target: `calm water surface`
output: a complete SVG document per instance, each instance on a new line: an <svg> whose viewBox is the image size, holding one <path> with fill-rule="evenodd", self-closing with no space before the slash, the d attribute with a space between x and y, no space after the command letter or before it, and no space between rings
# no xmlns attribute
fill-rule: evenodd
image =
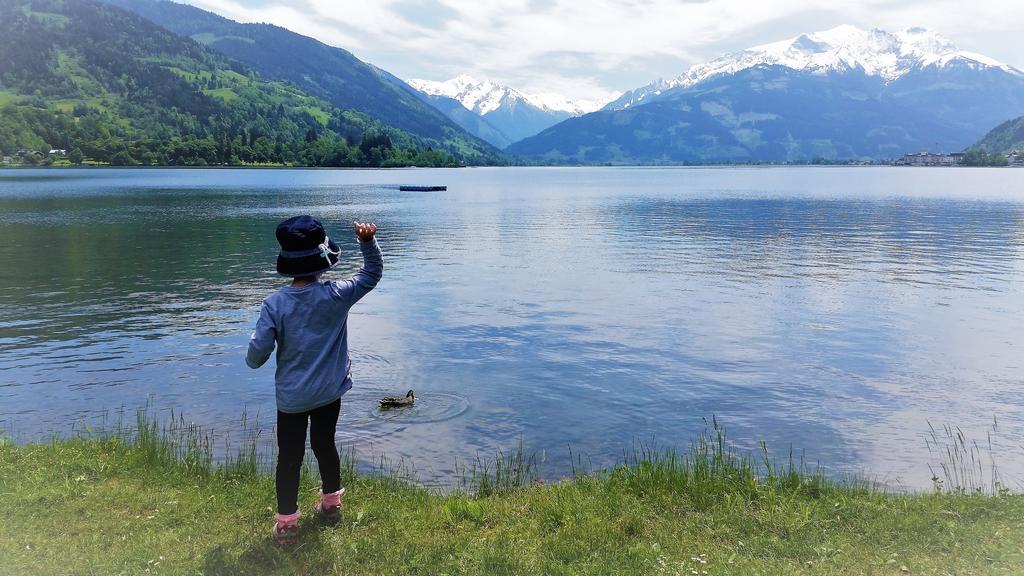
<svg viewBox="0 0 1024 576"><path fill-rule="evenodd" d="M427 481L451 478L457 463L518 445L546 453L545 475L566 473L570 446L600 466L615 462L635 441L684 446L713 414L725 423L738 449L752 449L762 439L782 458L793 448L837 475L860 471L893 485L927 488L937 457L926 447L927 424L953 424L986 445L995 418L994 452L1004 480L1020 488L1024 477L1024 178L1023 170L777 168L769 169L489 169L373 171L109 170L0 171L0 428L23 440L72 433L77 423L101 421L104 413L146 405L173 409L229 438L243 413L258 417L269 443L274 415L273 366L249 371L242 358L263 297L284 283L274 272L276 223L294 214L311 213L322 219L348 254L332 278L345 277L359 266L349 221L376 220L386 259L385 279L349 317L356 386L345 398L337 441L363 456L405 457ZM377 398L415 388L418 406L410 412L378 413ZM403 193L396 189L402 183L447 184L447 193Z"/></svg>

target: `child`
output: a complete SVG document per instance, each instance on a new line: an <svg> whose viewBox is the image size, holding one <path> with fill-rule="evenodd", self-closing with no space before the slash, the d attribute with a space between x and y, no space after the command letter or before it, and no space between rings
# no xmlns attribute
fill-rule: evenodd
<svg viewBox="0 0 1024 576"><path fill-rule="evenodd" d="M277 345L276 393L278 458L276 474L277 516L272 532L278 543L287 544L295 541L300 514L297 501L301 466L305 450L307 421L310 428L310 444L317 461L321 477L321 497L315 508L316 513L328 521L340 518L340 499L345 490L340 485L340 459L335 443L335 430L340 410L340 399L352 386L347 341L347 319L349 308L375 287L383 274L383 257L375 239L376 225L353 222L363 256L363 266L350 280L319 282L319 276L337 265L341 248L328 238L322 224L312 216L298 216L282 222L277 228L276 235L281 248L277 261L277 273L293 279L292 283L266 298L248 348L246 363L254 369L264 364Z"/></svg>

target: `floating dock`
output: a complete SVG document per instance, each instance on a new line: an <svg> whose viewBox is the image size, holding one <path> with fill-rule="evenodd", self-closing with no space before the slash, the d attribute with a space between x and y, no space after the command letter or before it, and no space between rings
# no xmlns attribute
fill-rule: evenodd
<svg viewBox="0 0 1024 576"><path fill-rule="evenodd" d="M448 186L426 186L406 185L402 185L399 187L400 191L422 191L426 192L435 191L446 191Z"/></svg>

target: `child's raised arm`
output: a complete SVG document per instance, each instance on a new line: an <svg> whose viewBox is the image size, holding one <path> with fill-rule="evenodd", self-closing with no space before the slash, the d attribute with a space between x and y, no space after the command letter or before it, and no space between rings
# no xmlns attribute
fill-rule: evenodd
<svg viewBox="0 0 1024 576"><path fill-rule="evenodd" d="M349 306L351 306L374 288L382 277L383 271L383 255L375 239L377 227L374 223L362 224L358 222L353 222L356 234L359 239L359 244L364 260L363 265L351 279L344 281L336 281L331 283L335 291L335 295Z"/></svg>
<svg viewBox="0 0 1024 576"><path fill-rule="evenodd" d="M269 358L274 349L276 340L276 326L266 303L264 301L256 327L251 337L246 357L246 364L251 368L255 369L261 367Z"/></svg>

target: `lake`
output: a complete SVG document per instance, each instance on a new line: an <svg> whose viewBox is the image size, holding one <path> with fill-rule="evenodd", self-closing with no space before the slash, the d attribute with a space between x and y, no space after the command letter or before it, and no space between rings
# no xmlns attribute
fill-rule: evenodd
<svg viewBox="0 0 1024 576"><path fill-rule="evenodd" d="M376 221L386 260L384 280L349 316L355 388L345 396L337 440L364 460L403 458L425 482L449 482L459 465L519 445L544 455L543 474L553 479L569 471L571 452L596 466L613 464L637 443L684 448L713 416L724 424L737 450L755 450L762 439L781 461L793 453L837 476L862 473L895 487L927 489L939 456L926 445L930 426L954 425L992 454L1007 485L1020 489L1024 474L1024 170L1002 169L802 168L521 168L367 171L267 170L0 170L0 430L20 441L68 435L144 405L181 414L226 439L237 433L242 415L256 420L269 447L274 419L273 361L256 372L244 366L245 349L263 298L286 282L275 274L276 223L304 212L319 217L343 249L342 263L328 278L345 278L360 265L351 220ZM376 399L414 388L418 395L414 410L380 413ZM399 184L448 185L447 192L400 192Z"/></svg>

